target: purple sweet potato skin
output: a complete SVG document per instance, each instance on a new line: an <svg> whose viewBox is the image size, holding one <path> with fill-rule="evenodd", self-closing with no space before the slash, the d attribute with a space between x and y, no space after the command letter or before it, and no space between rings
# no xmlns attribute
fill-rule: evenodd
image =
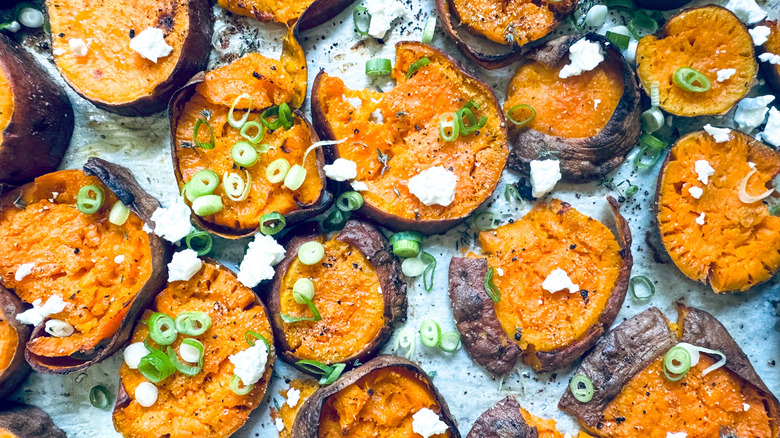
<svg viewBox="0 0 780 438"><path fill-rule="evenodd" d="M9 364L4 370L0 370L0 400L12 392L29 374L31 370L24 357L24 352L26 344L30 337L32 329L29 325L23 324L16 320L16 315L24 311L24 304L13 292L0 285L0 318L4 319L15 329L17 337L16 351L13 358Z"/></svg>
<svg viewBox="0 0 780 438"><path fill-rule="evenodd" d="M67 438L66 434L54 424L52 420L45 412L38 408L33 406L7 401L0 401L0 432L7 431L19 438Z"/></svg>
<svg viewBox="0 0 780 438"><path fill-rule="evenodd" d="M539 434L536 428L527 424L520 411L521 407L514 397L509 396L500 401L486 411L477 419L466 438L538 438Z"/></svg>

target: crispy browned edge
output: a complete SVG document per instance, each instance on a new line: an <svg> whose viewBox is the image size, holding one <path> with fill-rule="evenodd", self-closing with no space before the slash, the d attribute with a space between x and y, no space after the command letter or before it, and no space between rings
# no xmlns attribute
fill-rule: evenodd
<svg viewBox="0 0 780 438"><path fill-rule="evenodd" d="M669 10L674 9L681 8L691 2L691 0L636 0L636 3L642 8L656 10Z"/></svg>
<svg viewBox="0 0 780 438"><path fill-rule="evenodd" d="M472 213L480 208L490 199L490 194L470 212L458 218L431 220L422 220L408 219L389 214L367 203L359 209L358 213L394 231L416 231L428 235L443 233L465 221ZM444 59L458 69L463 76L476 82L494 102L501 121L501 125L505 130L506 122L494 91L486 84L463 67L460 62L434 47L423 43L411 41L401 41L396 44L396 51L406 48L422 48L433 52ZM321 138L328 140L337 140L325 115L319 99L319 91L322 79L326 73L322 69L316 77L312 87L311 98L311 112L314 125ZM327 162L332 162L339 158L337 146L323 146Z"/></svg>
<svg viewBox="0 0 780 438"><path fill-rule="evenodd" d="M29 339L32 329L29 325L23 324L16 320L16 315L24 311L24 305L20 299L11 291L0 285L0 317L2 317L15 329L17 336L17 343L15 353L7 368L0 371L0 399L11 393L27 376L31 370L24 357L24 352L26 343Z"/></svg>
<svg viewBox="0 0 780 438"><path fill-rule="evenodd" d="M381 355L352 370L346 372L330 386L321 387L306 400L298 412L291 429L291 438L309 438L318 436L319 421L323 405L328 397L337 393L354 383L364 376L376 370L395 367L404 368L416 373L420 380L426 384L441 408L439 415L441 420L447 424L454 438L461 438L456 421L451 413L445 400L434 385L430 377L416 364L404 358L388 355Z"/></svg>
<svg viewBox="0 0 780 438"><path fill-rule="evenodd" d="M529 174L531 161L536 160L546 153L551 153L559 160L563 181L574 183L582 183L602 178L624 162L626 155L634 148L641 133L640 108L641 95L636 74L615 45L596 33L564 36L551 41L528 55L527 59L531 62L539 62L549 66L555 66L563 59L567 59L570 47L582 38L599 43L605 51L605 62L620 64L623 72L624 91L615 110L606 125L595 135L584 138L568 138L555 136L529 128L519 127L513 123L509 124L509 138L513 147L508 160L508 167L525 175ZM511 81L507 92L511 90Z"/></svg>
<svg viewBox="0 0 780 438"><path fill-rule="evenodd" d="M662 312L657 308L653 307L621 323L604 338L583 361L573 375L583 374L591 380L595 389L593 399L587 403L581 403L575 399L568 387L557 407L573 416L583 425L590 428L596 428L603 412L628 381L650 365L680 341L723 352L727 359L725 367L759 390L766 399L765 405L773 422L773 437L780 436L780 404L755 371L747 357L722 324L708 312L677 302L678 324L682 330L682 335L679 339Z"/></svg>
<svg viewBox="0 0 780 438"><path fill-rule="evenodd" d="M66 94L27 52L17 43L4 35L0 35L0 68L5 72L13 93L14 108L10 123L2 133L2 141L0 145L0 182L21 184L41 175L55 170L61 162L69 143L74 127L74 114L69 100Z"/></svg>
<svg viewBox="0 0 780 438"><path fill-rule="evenodd" d="M620 310L627 292L633 261L631 250L632 237L629 225L619 211L619 203L610 195L607 199L615 218L620 255L623 260L615 286L597 323L590 327L582 338L565 347L548 352L538 351L530 347L523 352L503 329L498 320L493 303L484 288L484 279L487 272L487 260L483 258L456 257L450 262L449 281L449 292L456 326L461 334L464 347L474 360L495 375L505 375L513 369L521 355L524 361L538 372L555 370L571 363L593 347L607 329L611 326ZM562 203L562 210L572 208L568 203Z"/></svg>
<svg viewBox="0 0 780 438"><path fill-rule="evenodd" d="M116 333L103 341L92 350L78 353L68 357L49 358L35 355L25 349L25 357L32 369L40 373L55 374L64 374L82 370L107 358L123 346L130 337L135 321L154 296L167 281L167 263L170 253L170 246L155 234L149 234L150 251L152 259L152 272L150 277L132 300L124 305L129 307ZM152 226L151 215L160 206L156 199L144 191L127 168L95 157L89 159L84 167L84 174L95 176L124 203L127 207L141 218L147 225ZM33 329L30 340L46 335L44 328L44 324L40 324Z"/></svg>
<svg viewBox="0 0 780 438"><path fill-rule="evenodd" d="M299 18L296 23L296 37L298 32L304 32L320 25L332 19L356 0L315 0L304 12Z"/></svg>
<svg viewBox="0 0 780 438"><path fill-rule="evenodd" d="M35 406L7 401L0 401L0 431L5 430L9 431L18 438L67 438L66 434L56 426L50 417L42 410Z"/></svg>
<svg viewBox="0 0 780 438"><path fill-rule="evenodd" d="M375 338L357 353L340 362L350 367L356 361L364 362L375 355L392 335L394 328L406 322L407 312L407 286L401 271L401 265L393 254L389 243L380 231L370 223L353 219L348 221L342 230L333 238L350 245L360 251L373 266L378 276L384 301L384 324ZM296 362L304 358L298 357L288 343L284 329L285 325L280 315L280 296L283 279L292 262L297 259L298 250L304 243L315 240L320 236L316 223L303 225L285 237L286 256L276 268L276 274L272 283L267 285L263 295L272 313L271 319L276 346L282 360L305 372L309 371L305 368L296 366Z"/></svg>
<svg viewBox="0 0 780 438"><path fill-rule="evenodd" d="M79 95L97 107L110 112L130 117L147 116L164 110L175 91L184 85L190 77L207 67L210 52L214 18L209 0L187 0L189 20L189 29L181 50L179 60L169 76L164 81L157 85L151 94L139 98L131 102L121 103L115 103L91 99L69 81L68 77L63 74L58 63L57 67L66 83ZM47 0L44 7L48 14L48 3L53 0Z"/></svg>
<svg viewBox="0 0 780 438"><path fill-rule="evenodd" d="M174 175L177 181L181 181L182 177L176 153L176 146L177 140L176 135L179 116L185 105L195 92L197 85L205 80L205 72L198 73L183 87L177 91L171 99L168 109L168 116L170 123L170 133L171 137L170 150L172 160ZM327 189L327 180L323 168L325 161L323 152L319 148L314 151L319 175L322 182L322 189L319 197L315 202L308 204L299 204L300 209L284 215L287 226L298 224L323 212L330 206L333 200L333 196ZM206 221L193 213L191 217L192 222L197 226L221 237L234 240L255 235L259 230L261 226L251 229L233 229ZM298 110L294 110L295 118L306 125L310 134L312 145L320 140L318 135L303 113Z"/></svg>
<svg viewBox="0 0 780 438"><path fill-rule="evenodd" d="M780 92L780 66L765 62L759 62L759 66L767 81L774 90ZM769 26L773 33L780 32L780 27L778 27L778 20L770 20L766 19L754 26ZM765 47L766 43L756 47L756 56L769 52Z"/></svg>
<svg viewBox="0 0 780 438"><path fill-rule="evenodd" d="M466 438L539 438L537 428L529 425L520 412L521 406L513 396L508 396L497 403L481 414L474 424Z"/></svg>
<svg viewBox="0 0 780 438"><path fill-rule="evenodd" d="M271 378L265 378L267 374L270 376L269 371L273 372L273 368L276 357L276 353L272 339L270 343L269 359L266 365L266 370L263 375L262 384L262 395L257 399L258 403L247 415L247 421L252 411L261 405L264 399ZM123 383L120 379L116 402L112 412L112 418L113 420L118 410L126 408L130 404L131 399L125 388ZM235 272L227 267L217 262L209 257L200 257L204 264L216 265L219 269L224 270L231 274L238 281ZM254 304L261 306L264 310L268 320L269 325L271 325L270 313L265 305L253 291L256 303ZM164 282L159 289L155 291L152 298L155 297L168 286ZM152 299L147 306L149 310L154 310L154 299ZM134 331L135 325L131 326L130 337ZM142 309L139 315L144 313L142 312L147 309ZM115 425L116 431L120 430ZM136 325L142 323L139 320Z"/></svg>
<svg viewBox="0 0 780 438"><path fill-rule="evenodd" d="M659 237L664 252L677 267L677 261L671 256L661 235L660 225L657 219L659 209L660 193L667 166L671 162L672 152L677 145L691 136L700 135L706 131L694 131L679 138L668 152L662 163L656 182L653 205L654 213L653 221L655 228L654 233ZM756 140L752 137L732 128L731 133L736 136L743 136L753 147L766 148L766 150L777 153L776 151L763 143ZM754 284L748 289L744 291L735 290L731 291L725 290L717 293L722 294L741 292L745 292L771 280L777 272L777 271L763 282ZM703 282L692 279L691 280L709 287L709 281ZM779 175L776 173L773 177L773 179ZM686 276L685 277L690 279L690 277Z"/></svg>

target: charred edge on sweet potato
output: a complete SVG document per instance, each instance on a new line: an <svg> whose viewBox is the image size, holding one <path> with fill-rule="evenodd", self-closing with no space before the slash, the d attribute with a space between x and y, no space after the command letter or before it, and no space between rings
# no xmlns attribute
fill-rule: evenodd
<svg viewBox="0 0 780 438"><path fill-rule="evenodd" d="M291 438L333 438L366 436L367 430L377 430L380 436L394 436L399 432L406 436L412 436L412 415L422 408L429 408L439 414L440 419L449 426L446 434L432 436L436 438L460 438L460 434L445 401L426 373L415 364L403 358L392 356L380 356L342 375L334 384L319 389L304 404L297 416L292 429Z"/></svg>
<svg viewBox="0 0 780 438"><path fill-rule="evenodd" d="M493 93L488 86L459 67L455 61L428 45L412 42L401 42L396 45L396 60L392 75L398 85L384 94L370 89L359 91L347 89L341 79L321 72L315 81L312 93L312 113L316 128L323 138L345 141L338 145L326 148L328 161L343 158L356 161L358 169L357 180L367 183L368 190L361 193L365 203L359 212L394 230L414 230L429 234L444 232L460 223L489 198L496 186L504 167L508 151L504 119ZM456 174L458 178L455 200L447 207L438 205L426 206L408 190L407 181L419 173L435 166L442 166ZM459 137L455 142L445 143L439 136L439 118L446 113L456 111L471 100L480 106L476 114L488 116L487 125L476 133ZM407 80L405 76L410 65L426 56L432 63L420 69ZM361 101L358 109L344 99Z"/></svg>
<svg viewBox="0 0 780 438"><path fill-rule="evenodd" d="M7 401L3 401L0 413L0 435L10 438L67 438L66 434L56 426L50 417L42 410L37 407L29 405Z"/></svg>
<svg viewBox="0 0 780 438"><path fill-rule="evenodd" d="M756 49L758 55L769 53L780 55L780 22L777 20L765 20L756 26L766 26L770 28L770 34L767 41ZM780 91L780 65L773 64L769 62L760 62L760 68L769 83L776 91Z"/></svg>
<svg viewBox="0 0 780 438"><path fill-rule="evenodd" d="M754 83L758 69L754 52L753 41L745 26L731 11L719 6L710 5L702 7L685 10L669 20L665 26L654 35L647 35L640 40L637 49L637 72L645 92L649 95L653 83L659 83L660 107L671 114L689 117L704 115L721 115L727 112L749 92ZM705 75L711 83L711 90L703 92L689 92L674 84L673 77L676 70L683 67L690 67ZM722 82L717 81L717 72L723 69L736 69L736 74Z"/></svg>
<svg viewBox="0 0 780 438"><path fill-rule="evenodd" d="M780 171L780 153L736 130L731 130L729 141L718 143L704 131L694 132L683 137L676 142L663 164L656 188L656 211L661 240L667 252L683 274L696 281L709 284L716 293L747 290L770 279L780 268L780 218L770 214L768 206L761 201L748 204L740 200L738 190L742 181L752 169L750 163L754 164L757 171L748 181L745 193L755 196L766 191ZM694 164L700 160L705 160L716 170L705 185L698 177ZM694 198L689 191L692 187L703 189L700 199ZM703 226L696 222L701 214L705 214Z"/></svg>
<svg viewBox="0 0 780 438"><path fill-rule="evenodd" d="M16 315L24 311L24 306L21 300L11 291L0 285L0 400L12 392L27 376L31 370L24 358L24 349L32 331L31 327L16 321Z"/></svg>
<svg viewBox="0 0 780 438"><path fill-rule="evenodd" d="M233 375L233 366L229 361L229 356L249 348L244 333L253 331L265 337L269 345L273 344L272 331L265 307L252 290L240 284L232 271L210 260L205 260L200 272L188 281L172 282L156 296L153 306L145 312L143 319L147 319L154 310L175 318L179 314L186 311L206 312L210 317L213 325L204 334L194 337L204 345L204 365L202 371L191 377L178 373L156 384L159 391L157 402L150 408L141 407L134 399L135 388L146 380L138 370L132 370L124 363L119 371L121 383L113 418L116 429L125 436L150 438L168 436L171 430L196 436L228 437L243 425L253 410L261 404L271 375L275 354L271 348L263 377L247 395L237 395L230 388L230 381ZM148 336L148 325L138 323L131 342L143 342ZM176 352L185 336L180 336L171 346Z"/></svg>
<svg viewBox="0 0 780 438"><path fill-rule="evenodd" d="M206 67L211 46L211 37L213 30L213 18L210 3L205 0L175 0L135 2L131 7L121 2L105 2L85 8L80 0L46 0L46 7L51 25L52 45L56 64L62 76L77 93L100 108L126 116L139 116L148 115L164 110L173 93L187 82L189 78ZM154 62L145 58L130 48L130 39L151 27L162 29L167 44L174 48L171 54ZM85 56L76 56L68 45L73 38L86 42L87 52Z"/></svg>
<svg viewBox="0 0 780 438"><path fill-rule="evenodd" d="M641 133L640 112L640 91L635 73L616 46L597 34L589 33L584 35L563 36L550 42L529 54L528 61L519 68L509 85L504 109L505 113L516 105L527 104L534 108L537 114L534 120L522 127L509 122L509 136L513 147L508 164L510 168L527 175L530 170L530 162L551 154L560 161L562 177L567 182L586 182L603 177L622 163L628 153L635 145ZM559 78L558 73L569 61L569 48L582 38L600 43L606 59L593 70L564 79ZM523 115L514 115L521 120Z"/></svg>
<svg viewBox="0 0 780 438"><path fill-rule="evenodd" d="M283 430L279 432L279 438L290 438L293 425L299 411L307 399L320 387L316 380L310 378L294 379L289 383L289 388L280 392L280 395L286 400L291 389L293 389L299 392L299 401L295 406L291 407L285 402L277 409L273 407L270 411L271 419L275 421L280 418L284 426Z"/></svg>
<svg viewBox="0 0 780 438"><path fill-rule="evenodd" d="M482 414L475 422L467 438L562 438L568 436L558 431L555 420L549 419L545 420L530 413L521 406L514 397L508 396L494 405ZM577 438L586 438L591 436L581 431Z"/></svg>
<svg viewBox="0 0 780 438"><path fill-rule="evenodd" d="M738 436L773 438L780 436L780 416L778 412L780 404L757 375L747 357L719 321L707 312L678 304L678 322L672 325L657 308L648 309L619 325L586 357L575 374L583 374L592 380L595 389L593 399L585 404L576 401L568 388L559 404L559 408L576 417L580 424L596 436L613 437L634 436L638 433L651 438L665 437L667 432L683 432L691 436L719 436L722 427ZM663 377L662 364L664 354L679 341L722 352L726 357L726 365L704 376L702 370L716 362L713 357L702 353L701 362L678 382L672 382Z"/></svg>
<svg viewBox="0 0 780 438"><path fill-rule="evenodd" d="M292 364L302 359L315 360L327 364L344 363L350 366L357 360L362 362L374 356L392 334L394 327L406 320L406 285L401 273L400 264L392 254L390 247L383 235L373 225L351 219L341 232L329 240L312 229L303 229L291 236L285 246L288 256L276 267L276 275L270 289L269 305L273 314L273 322L277 347L282 358ZM294 302L292 288L299 278L309 278L314 282L315 293L312 299L323 320L285 323L279 313L295 317L312 317L309 307ZM318 241L325 247L325 255L320 263L308 266L298 260L297 251L305 242Z"/></svg>
<svg viewBox="0 0 780 438"><path fill-rule="evenodd" d="M295 24L301 31L305 31L328 21L334 17L355 0L286 0L282 1L270 0L218 0L219 5L233 13L250 17L260 21L274 21L291 26Z"/></svg>
<svg viewBox="0 0 780 438"><path fill-rule="evenodd" d="M26 51L15 42L4 35L0 35L0 183L21 184L41 175L55 170L61 162L69 143L74 127L74 115L70 102L65 93Z"/></svg>

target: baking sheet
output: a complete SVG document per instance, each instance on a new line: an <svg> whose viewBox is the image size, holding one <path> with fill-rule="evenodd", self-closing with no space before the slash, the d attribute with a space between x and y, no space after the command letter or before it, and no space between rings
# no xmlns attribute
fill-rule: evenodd
<svg viewBox="0 0 780 438"><path fill-rule="evenodd" d="M707 287L690 282L672 263L656 263L646 237L652 235L651 198L659 164L648 171L636 172L631 164L625 164L605 181L582 185L557 185L554 195L615 229L604 196L621 194L610 186L627 180L641 188L638 194L622 203L622 210L633 232L634 276L646 275L656 283L656 295L648 301L638 301L629 295L618 317L617 322L655 305L675 319L674 302L679 299L713 313L728 329L747 354L760 375L775 394L780 394L780 375L776 363L780 361L780 285L777 277L747 294L716 296ZM96 156L128 166L150 193L162 199L177 194L169 153L169 125L165 113L143 118L127 118L99 110L72 92L58 75L45 45L44 35L28 37L26 46L69 93L76 115L76 129L62 168L81 168L89 156ZM566 367L555 372L537 374L521 363L502 383L472 362L464 349L452 354L426 348L418 341L414 359L428 372L437 372L434 381L449 404L465 437L478 415L508 394L516 395L523 406L534 414L557 419L561 431L576 432L576 423L555 408L574 367ZM373 57L394 58L394 43L403 40L420 40L425 20L434 13L433 0L402 0L408 12L383 44L369 37L362 44L353 30L350 8L326 24L303 34L301 41L309 63L310 85L320 68L344 78L348 87L359 88L374 84L390 88L387 80L371 81L364 73L365 61ZM94 385L105 385L115 396L118 386L118 369L122 361L121 352L82 373L60 376L33 374L11 398L43 408L70 437L116 437L110 411L92 407L87 394ZM444 235L425 239L424 248L438 259L433 291L427 294L418 280L409 287L409 324L416 328L424 319L434 318L448 331L455 329L446 289L448 263L458 241L460 246L473 244L473 230L463 224ZM229 62L245 51L258 51L268 56L279 57L284 27L229 14L214 6L216 19L210 68ZM257 409L236 437L277 437L277 431L268 414L275 401L284 403L279 393L299 373L279 360L264 403ZM516 66L488 72L466 61L439 28L432 44L459 59L494 89L502 103L506 87ZM217 238L213 257L234 269L240 261L248 239L229 242ZM489 207L491 211L519 219L532 205L516 209L507 205L503 198L505 184L517 181L516 175L506 171ZM673 121L682 134L699 129L708 122L721 126L733 126L731 113L724 117ZM780 15L780 0L758 1L775 18ZM750 96L769 93L765 87L755 87ZM611 10L610 21L621 22L620 15ZM573 33L567 24L555 33ZM392 341L382 351L391 353ZM309 113L308 99L303 109Z"/></svg>

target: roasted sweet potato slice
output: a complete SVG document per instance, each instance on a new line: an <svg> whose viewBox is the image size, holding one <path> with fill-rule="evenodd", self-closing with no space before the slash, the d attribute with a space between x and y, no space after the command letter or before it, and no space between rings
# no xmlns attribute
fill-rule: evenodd
<svg viewBox="0 0 780 438"><path fill-rule="evenodd" d="M233 13L246 16L252 17L260 21L274 21L290 25L296 24L300 31L305 31L328 21L337 15L355 0L222 0L218 0L219 5Z"/></svg>
<svg viewBox="0 0 780 438"><path fill-rule="evenodd" d="M443 398L433 384L429 376L417 365L403 358L392 356L380 356L342 375L334 384L318 389L302 406L294 422L291 438L354 438L368 436L388 437L395 436L413 437L413 415L424 409L432 410L447 427L446 432L430 436L434 438L461 438L456 423Z"/></svg>
<svg viewBox="0 0 780 438"><path fill-rule="evenodd" d="M228 437L243 425L253 410L261 404L270 378L275 357L271 327L266 308L253 291L240 283L233 272L211 260L205 260L200 271L188 281L172 282L156 296L153 306L146 311L142 319L146 320L154 312L160 312L174 318L184 312L202 312L208 314L212 323L211 327L199 336L185 336L180 334L171 347L176 352L185 338L196 339L203 344L204 366L195 376L189 376L178 372L156 384L158 391L157 401L150 407L141 406L135 396L136 388L147 379L136 369L131 369L124 363L119 371L121 384L113 416L115 427L123 436L145 438L170 436L172 430L193 436ZM262 377L246 395L239 395L230 390L235 368L228 357L250 348L247 332L254 332L264 337L269 347L269 353ZM144 342L148 335L148 324L138 323L133 334L132 342ZM157 348L156 343L150 342L151 347ZM264 342L255 338L252 342Z"/></svg>
<svg viewBox="0 0 780 438"><path fill-rule="evenodd" d="M66 337L49 336L42 323L35 327L26 350L27 360L36 371L48 373L65 373L80 370L109 356L129 339L133 322L165 280L167 246L156 236L143 231L144 224L151 224L150 216L160 204L140 187L126 168L92 157L84 167L84 171L64 170L45 175L0 197L0 240L4 242L0 259L0 282L28 304L40 299L42 305L55 295L65 302L65 310L50 317L71 324L76 332ZM104 196L102 206L93 214L83 214L76 206L78 192L86 185L94 185L102 189ZM131 211L126 222L121 227L108 222L109 212L117 201L122 201Z"/></svg>
<svg viewBox="0 0 780 438"><path fill-rule="evenodd" d="M322 137L343 142L326 150L328 161L342 158L357 163L357 180L365 183L369 189L361 193L365 202L359 212L394 230L415 230L428 234L444 232L462 222L491 196L503 170L509 150L506 140L504 119L493 93L488 86L459 67L455 61L428 45L412 42L401 42L396 45L396 60L392 75L398 84L391 91L380 93L372 89L357 91L347 89L342 80L322 72L316 78L312 93L312 115L317 129ZM409 188L409 180L437 166L453 173L457 181L453 200L447 205L435 202L425 205ZM487 116L486 126L470 135L461 135L453 141L444 141L440 134L440 119L447 114L456 112L470 102L477 104L476 117ZM410 67L416 63L414 71L407 77ZM426 59L430 62L417 69Z"/></svg>
<svg viewBox="0 0 780 438"><path fill-rule="evenodd" d="M617 201L610 197L609 202L617 222L618 236L617 240L605 225L576 211L568 204L554 199L550 204L541 203L521 219L492 231L481 232L478 239L485 257L452 258L449 270L449 292L455 320L465 348L475 361L495 375L505 375L513 369L519 356L537 371L549 371L569 364L593 346L613 322L625 298L633 262L630 250L631 236L627 223L619 213ZM559 270L575 284L569 289L556 290L547 283ZM489 268L493 272L492 281L500 292L497 303L492 300L485 288Z"/></svg>
<svg viewBox="0 0 780 438"><path fill-rule="evenodd" d="M19 184L56 169L61 162L69 143L74 127L74 117L72 107L65 93L25 50L15 42L4 35L0 36L0 183Z"/></svg>
<svg viewBox="0 0 780 438"><path fill-rule="evenodd" d="M592 383L595 391L589 402L578 402L568 388L559 404L559 408L572 415L594 436L611 438L632 437L665 438L670 434L681 433L691 437L711 437L728 436L770 438L780 437L780 402L771 393L751 365L747 357L719 321L707 312L678 304L678 323L671 324L659 309L651 308L622 323L609 333L583 361L575 373L585 375ZM708 373L704 371L716 362L718 356L701 353L699 362L678 381L667 380L663 367L664 354L680 342L722 353L725 357L725 365Z"/></svg>
<svg viewBox="0 0 780 438"><path fill-rule="evenodd" d="M355 360L363 361L375 355L392 334L394 326L406 320L406 284L402 277L400 265L383 235L371 224L351 219L338 235L329 240L314 229L308 228L298 229L285 245L287 257L277 266L268 301L272 312L275 337L280 356L286 361L293 364L299 360L314 360L327 364L343 363L351 365ZM315 293L311 299L321 315L322 320L285 323L281 314L292 317L312 317L312 312L306 304L300 304L293 298L293 287L302 277L313 281ZM313 240L324 245L325 252L322 261L311 266L299 261L298 252L302 245Z"/></svg>
<svg viewBox="0 0 780 438"><path fill-rule="evenodd" d="M208 0L140 0L129 4L118 1L93 2L82 0L47 0L46 4L51 30L53 53L56 64L62 76L77 93L100 108L127 116L147 115L164 110L173 93L207 65L213 28L213 17ZM156 62L149 59L130 47L131 40L150 28L162 29L166 45L173 49L164 57L159 43L152 39L141 46L151 46Z"/></svg>
<svg viewBox="0 0 780 438"><path fill-rule="evenodd" d="M740 132L731 130L728 141L719 143L704 131L691 133L678 140L665 160L658 180L656 205L659 230L664 247L683 274L696 281L709 284L716 293L746 290L771 278L780 268L780 218L770 214L768 206L752 197L765 193L775 177L780 173L780 153Z"/></svg>
<svg viewBox="0 0 780 438"><path fill-rule="evenodd" d="M623 162L629 151L635 146L641 132L639 86L633 70L616 46L597 34L590 33L583 35L564 36L550 42L529 54L526 61L518 70L509 85L504 110L505 114L512 116L508 111L520 105L529 105L536 111L536 117L522 127L509 122L509 137L513 147L509 161L509 167L527 175L530 170L530 162L552 154L559 160L563 179L570 182L585 182L603 177ZM600 44L605 59L595 69L562 79L558 76L561 70L570 63L569 52L571 46L583 39ZM514 119L520 121L525 117L519 109Z"/></svg>
<svg viewBox="0 0 780 438"><path fill-rule="evenodd" d="M271 418L276 422L280 420L284 427L279 432L279 438L290 438L292 427L298 412L305 402L320 386L314 379L293 379L289 384L289 388L280 392L280 395L286 399L279 409L271 408ZM298 395L298 402L291 407L289 402L291 395L291 391L297 391Z"/></svg>
<svg viewBox="0 0 780 438"><path fill-rule="evenodd" d="M0 400L11 392L29 375L30 368L24 358L25 345L31 334L32 328L16 320L16 315L24 311L24 306L21 300L12 292L0 285Z"/></svg>
<svg viewBox="0 0 780 438"><path fill-rule="evenodd" d="M6 401L0 402L0 435L4 438L67 438L66 434L56 426L50 417L42 410L34 406Z"/></svg>
<svg viewBox="0 0 780 438"><path fill-rule="evenodd" d="M637 49L637 73L646 93L650 95L653 86L657 84L660 95L660 107L671 114L688 117L725 114L749 92L755 80L758 68L755 58L752 38L743 24L731 11L719 6L711 5L686 10L673 17L654 35L647 35L640 40ZM706 91L689 91L677 85L674 80L675 72L682 68L691 68L705 76L710 85ZM735 69L736 73L728 79L721 82L717 80L717 71L726 69ZM695 85L700 86L705 85L697 81Z"/></svg>
<svg viewBox="0 0 780 438"><path fill-rule="evenodd" d="M514 397L508 396L481 414L474 424L467 438L563 438L571 435L559 433L554 420L545 420L534 415L523 409ZM577 438L586 438L591 436L581 431Z"/></svg>
<svg viewBox="0 0 780 438"><path fill-rule="evenodd" d="M767 20L758 24L762 26L766 26L770 28L770 33L766 42L757 48L757 55L768 53L780 55L780 23L776 20ZM780 89L780 64L773 64L769 62L760 62L760 68L769 83L776 91Z"/></svg>
<svg viewBox="0 0 780 438"><path fill-rule="evenodd" d="M445 32L452 38L463 53L484 68L493 69L505 66L518 59L526 45L544 37L552 31L576 9L579 0L538 1L530 0L481 0L477 1L459 0L436 0L437 9L442 21Z"/></svg>

